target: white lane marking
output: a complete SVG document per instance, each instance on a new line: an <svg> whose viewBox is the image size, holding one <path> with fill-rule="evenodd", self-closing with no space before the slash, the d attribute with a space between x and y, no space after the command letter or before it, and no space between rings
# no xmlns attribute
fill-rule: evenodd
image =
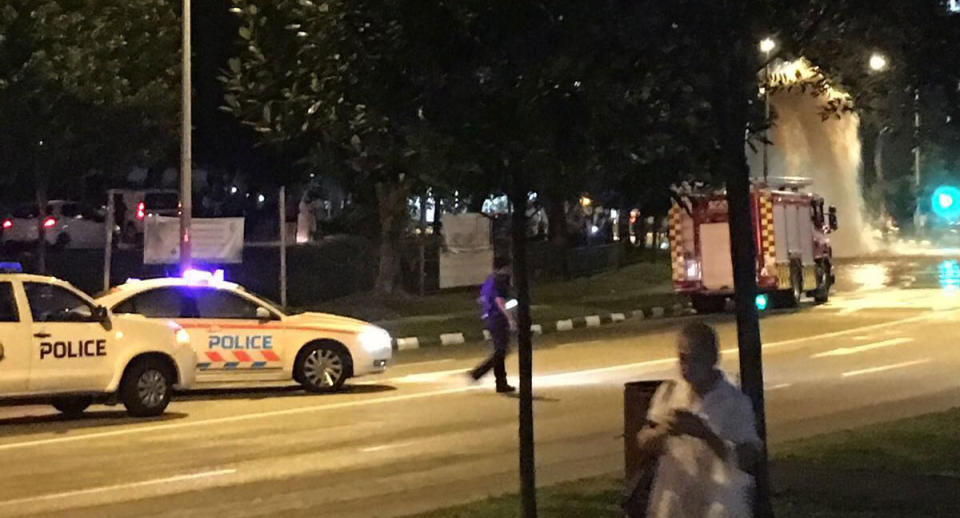
<svg viewBox="0 0 960 518"><path fill-rule="evenodd" d="M851 355L882 348L890 347L915 341L915 338L899 338L867 344L859 346L844 348L840 348L812 355L811 359L835 356L844 356Z"/></svg>
<svg viewBox="0 0 960 518"><path fill-rule="evenodd" d="M362 452L367 453L372 453L387 450L406 447L413 446L424 441L409 441L407 442L403 442L397 443L387 444L371 447L361 449Z"/></svg>
<svg viewBox="0 0 960 518"><path fill-rule="evenodd" d="M929 319L933 316L925 314L912 317L876 324L870 325L805 337L768 343L763 346L765 349L770 348L774 348L797 343L808 342L812 343L817 340L832 338L839 336L843 336L851 333L876 330ZM733 352L737 351L737 348L723 350L724 353Z"/></svg>
<svg viewBox="0 0 960 518"><path fill-rule="evenodd" d="M41 502L103 493L120 490L125 490L148 486L187 481L204 478L222 476L236 473L236 469L225 469L223 470L209 471L138 482L99 487L23 498L4 501L0 501L0 506L11 506Z"/></svg>
<svg viewBox="0 0 960 518"><path fill-rule="evenodd" d="M319 405L286 409L195 421L157 425L55 438L0 444L0 451L11 450L36 446L74 442L84 440L121 436L154 431L160 431L243 421L287 415L292 415L351 407L420 399L461 393L484 388L480 386L468 386L427 392L343 402L326 405ZM904 319L801 338L768 343L762 347L766 349L794 343L841 336L855 332L877 329L928 319L927 314ZM675 357L617 366L575 372L554 374L548 376L566 376L614 371L647 365L668 364L676 361Z"/></svg>
<svg viewBox="0 0 960 518"><path fill-rule="evenodd" d="M425 383L438 381L458 374L464 376L469 372L469 368L465 368L414 374L412 374L387 380L387 382L404 383Z"/></svg>
<svg viewBox="0 0 960 518"><path fill-rule="evenodd" d="M792 385L791 383L782 383L784 384L779 384L771 386L765 388L765 391L771 391L783 389L793 386Z"/></svg>
<svg viewBox="0 0 960 518"><path fill-rule="evenodd" d="M669 365L677 362L676 358L667 358L665 359L660 359L621 365L583 370L566 372L536 376L536 381L543 382L572 377L588 376L603 373L659 365Z"/></svg>
<svg viewBox="0 0 960 518"><path fill-rule="evenodd" d="M256 419L340 409L355 406L367 406L382 403L413 400L459 393L480 389L480 386L468 386L435 391L343 402L326 405L318 405L263 412L195 421L148 426L72 436L11 443L0 445L0 451L10 450L34 446L74 442L83 440L122 436L155 431L162 431L208 425L247 421Z"/></svg>
<svg viewBox="0 0 960 518"><path fill-rule="evenodd" d="M931 357L926 359L917 360L895 364L888 365L852 371L842 373L842 377L850 377L881 372L928 363L932 361Z"/></svg>

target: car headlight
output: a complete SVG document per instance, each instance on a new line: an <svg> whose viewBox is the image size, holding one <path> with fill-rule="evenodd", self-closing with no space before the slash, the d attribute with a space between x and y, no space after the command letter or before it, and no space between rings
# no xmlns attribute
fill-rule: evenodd
<svg viewBox="0 0 960 518"><path fill-rule="evenodd" d="M359 335L359 342L364 349L369 352L377 352L385 350L390 350L391 346L391 336L386 330L371 326L362 331Z"/></svg>
<svg viewBox="0 0 960 518"><path fill-rule="evenodd" d="M185 346L190 345L191 339L189 333L184 329L180 329L175 332L175 337L177 344L181 346Z"/></svg>

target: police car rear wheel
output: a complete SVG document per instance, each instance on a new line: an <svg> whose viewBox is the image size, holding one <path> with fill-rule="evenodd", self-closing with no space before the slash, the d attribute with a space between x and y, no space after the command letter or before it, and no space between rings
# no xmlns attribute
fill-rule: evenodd
<svg viewBox="0 0 960 518"><path fill-rule="evenodd" d="M80 396L70 396L66 397L58 397L51 401L53 407L65 415L73 417L81 415L93 402L92 397Z"/></svg>
<svg viewBox="0 0 960 518"><path fill-rule="evenodd" d="M170 401L172 389L172 377L167 366L155 359L149 358L138 361L130 367L123 380L120 390L120 398L130 414L139 417L146 417L159 415L163 413Z"/></svg>
<svg viewBox="0 0 960 518"><path fill-rule="evenodd" d="M346 361L342 352L333 347L322 345L314 345L305 350L299 364L298 378L305 389L312 392L328 392L338 390L346 380Z"/></svg>

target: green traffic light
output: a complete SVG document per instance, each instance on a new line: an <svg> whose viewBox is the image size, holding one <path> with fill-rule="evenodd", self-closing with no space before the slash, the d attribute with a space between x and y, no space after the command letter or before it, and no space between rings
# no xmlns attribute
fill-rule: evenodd
<svg viewBox="0 0 960 518"><path fill-rule="evenodd" d="M759 311L763 311L767 309L769 302L768 295L764 294L758 294L755 300L756 306Z"/></svg>

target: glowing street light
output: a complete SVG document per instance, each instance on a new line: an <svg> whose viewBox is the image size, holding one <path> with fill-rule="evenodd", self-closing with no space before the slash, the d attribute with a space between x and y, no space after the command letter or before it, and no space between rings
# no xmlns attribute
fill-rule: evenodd
<svg viewBox="0 0 960 518"><path fill-rule="evenodd" d="M759 45L761 51L768 56L776 47L776 43L773 39L768 37L762 40Z"/></svg>
<svg viewBox="0 0 960 518"><path fill-rule="evenodd" d="M588 207L592 205L592 199L587 196L584 196L580 198L580 203L582 207Z"/></svg>
<svg viewBox="0 0 960 518"><path fill-rule="evenodd" d="M888 66L888 62L886 57L882 54L878 53L871 54L869 61L869 66L872 71L877 72L886 70Z"/></svg>
<svg viewBox="0 0 960 518"><path fill-rule="evenodd" d="M770 54L776 47L776 42L771 38L767 37L760 41L759 48L765 54L764 72L765 72L763 89L765 102L765 125L768 126L764 128L762 172L764 181L768 179L768 151L770 111L770 69L769 62Z"/></svg>

